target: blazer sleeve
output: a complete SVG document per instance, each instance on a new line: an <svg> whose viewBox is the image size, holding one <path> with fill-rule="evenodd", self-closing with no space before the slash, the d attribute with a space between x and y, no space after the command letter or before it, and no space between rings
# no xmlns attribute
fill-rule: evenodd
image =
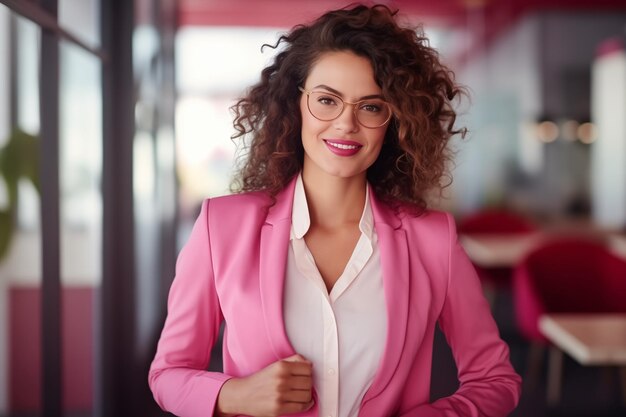
<svg viewBox="0 0 626 417"><path fill-rule="evenodd" d="M213 415L220 388L230 377L221 373L206 371L210 358L211 350L218 336L220 324L223 319L215 286L211 256L211 245L208 224L209 199L202 204L201 212L195 223L188 241L179 255L176 266L176 275L170 290L168 300L168 313L149 373L149 384L155 399L162 409L182 417L204 417Z"/></svg>
<svg viewBox="0 0 626 417"><path fill-rule="evenodd" d="M430 404L422 405L402 415L406 417L465 417L476 416L503 417L509 414L517 405L521 392L521 378L514 370L510 362L508 346L502 341L488 304L483 295L480 283L474 268L458 241L455 224L451 216L447 213L450 245L448 264L448 281L446 294L439 321L440 326L451 348L457 367L460 386L453 395L438 400Z"/></svg>

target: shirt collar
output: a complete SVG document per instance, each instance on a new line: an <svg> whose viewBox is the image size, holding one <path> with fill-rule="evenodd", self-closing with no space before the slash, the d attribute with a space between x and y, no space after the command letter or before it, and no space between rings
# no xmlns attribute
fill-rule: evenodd
<svg viewBox="0 0 626 417"><path fill-rule="evenodd" d="M310 219L307 201L301 174L299 174L296 181L294 195L292 213L292 218L291 239L302 239L307 232L310 226ZM368 182L366 189L366 197L363 212L359 222L359 230L371 241L373 237L374 230L373 225L373 217L370 199L370 187Z"/></svg>

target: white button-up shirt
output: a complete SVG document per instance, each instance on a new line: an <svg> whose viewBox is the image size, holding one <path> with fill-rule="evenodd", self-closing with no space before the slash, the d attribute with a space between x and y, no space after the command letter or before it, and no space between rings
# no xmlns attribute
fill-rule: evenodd
<svg viewBox="0 0 626 417"><path fill-rule="evenodd" d="M318 394L319 417L357 417L361 401L372 382L383 354L387 332L387 313L383 287L379 252L367 187L365 207L359 224L361 235L343 272L329 293L304 239L310 225L309 212L301 176L296 183L293 206L291 236L286 273L284 300L284 317L287 335L295 350L313 363L314 386Z"/></svg>

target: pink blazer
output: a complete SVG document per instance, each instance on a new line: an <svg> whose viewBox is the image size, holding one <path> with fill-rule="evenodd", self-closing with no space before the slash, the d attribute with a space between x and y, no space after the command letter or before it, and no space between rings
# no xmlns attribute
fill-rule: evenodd
<svg viewBox="0 0 626 417"><path fill-rule="evenodd" d="M473 267L458 243L454 223L450 215L432 211L418 217L399 214L372 196L372 208L380 252L388 319L385 349L375 379L361 402L359 417L505 416L515 407L519 399L521 380L510 365L508 347L500 338ZM157 402L162 408L179 416L202 417L212 416L221 385L230 378L249 375L278 360L296 354L287 337L283 319L283 288L290 231L294 181L278 195L274 206L263 193L248 193L205 200L188 242L179 255L175 278L169 294L167 318L149 374L149 383ZM451 396L429 403L429 394L434 333L437 320L450 345L457 365L460 388ZM223 350L224 374L206 371L222 319L226 322ZM301 416L318 416L317 406Z"/></svg>

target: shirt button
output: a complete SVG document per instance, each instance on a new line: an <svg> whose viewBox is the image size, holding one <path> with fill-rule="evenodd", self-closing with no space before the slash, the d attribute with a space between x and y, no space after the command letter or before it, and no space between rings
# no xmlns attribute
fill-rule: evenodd
<svg viewBox="0 0 626 417"><path fill-rule="evenodd" d="M328 373L329 375L333 375L335 374L335 370L333 369L328 369ZM328 416L331 417L333 416Z"/></svg>

